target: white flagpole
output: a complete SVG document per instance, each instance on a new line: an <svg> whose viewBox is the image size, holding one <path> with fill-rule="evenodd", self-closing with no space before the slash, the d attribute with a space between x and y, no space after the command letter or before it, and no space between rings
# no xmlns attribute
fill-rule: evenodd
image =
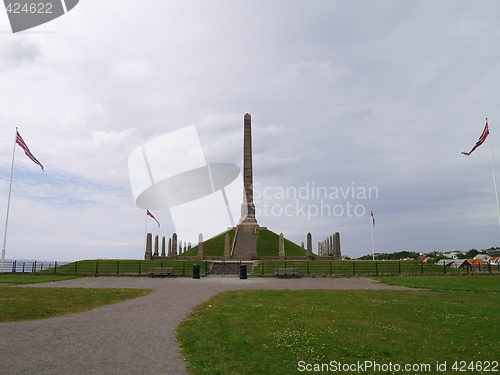
<svg viewBox="0 0 500 375"><path fill-rule="evenodd" d="M370 208L370 215L372 220L371 221L371 228L372 246L372 260L375 261L374 250L374 227L373 223L374 217L372 215L373 213L371 207Z"/></svg>
<svg viewBox="0 0 500 375"><path fill-rule="evenodd" d="M489 141L491 157L492 167L494 185L497 209L497 214L499 221L499 227L500 225L500 209L498 193L497 183L495 170L493 152L492 150L491 133L489 130L489 123L488 126L488 130L490 134ZM488 118L486 118L486 122L488 122Z"/></svg>
<svg viewBox="0 0 500 375"><path fill-rule="evenodd" d="M0 272L3 273L4 271L4 267L6 251L6 242L7 234L8 222L10 207L12 184L13 177L14 163L15 152L17 137L17 130L18 128L16 126L16 134L14 144L12 161L10 179L9 189L8 200L6 218L5 225L4 238L1 257L0 266Z"/></svg>

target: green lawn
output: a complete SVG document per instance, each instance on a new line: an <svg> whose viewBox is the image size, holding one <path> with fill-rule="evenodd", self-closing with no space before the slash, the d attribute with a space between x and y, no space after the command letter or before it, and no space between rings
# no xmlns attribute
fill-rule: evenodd
<svg viewBox="0 0 500 375"><path fill-rule="evenodd" d="M0 286L0 322L8 322L43 319L91 310L101 306L115 303L149 294L153 290L139 289L102 289L80 288L60 288L20 287Z"/></svg>
<svg viewBox="0 0 500 375"><path fill-rule="evenodd" d="M23 274L16 274L7 273L3 274L0 274L0 284L28 284L49 282L66 280L69 279L73 279L83 277L76 275L65 275L43 274L38 273L34 274L29 273Z"/></svg>
<svg viewBox="0 0 500 375"><path fill-rule="evenodd" d="M500 292L500 275L496 274L490 275L486 274L484 275L472 275L450 276L439 276L441 277L429 276L403 277L398 276L392 277L374 277L372 278L389 284L409 287L414 288L437 289L446 290L492 291Z"/></svg>
<svg viewBox="0 0 500 375"><path fill-rule="evenodd" d="M424 365L423 370L394 372L404 374L446 373L436 371L436 364L447 362L447 373L451 373L454 361L483 361L499 361L500 333L500 321L498 310L500 303L500 293L490 292L498 290L496 276L478 276L482 280L474 281L475 277L428 277L427 284L446 290L331 290L278 291L270 290L232 291L219 294L196 308L194 312L178 326L178 339L192 374L289 374L312 373L301 371L308 364L312 365L330 364L333 360L345 364L370 361L380 364ZM458 279L471 281L473 291L452 291ZM375 371L367 369L363 373L392 373L389 371ZM425 365L431 365L429 372Z"/></svg>

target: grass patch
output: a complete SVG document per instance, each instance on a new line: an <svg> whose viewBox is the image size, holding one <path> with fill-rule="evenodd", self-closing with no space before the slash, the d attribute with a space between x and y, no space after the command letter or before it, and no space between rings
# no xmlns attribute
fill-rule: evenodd
<svg viewBox="0 0 500 375"><path fill-rule="evenodd" d="M103 289L81 288L48 288L18 287L0 286L0 322L9 322L44 319L91 310L101 306L111 304L146 295L152 292L152 290L144 289Z"/></svg>
<svg viewBox="0 0 500 375"><path fill-rule="evenodd" d="M225 233L229 233L230 247L231 250L234 239L235 234L235 230L230 230L224 232L209 239L203 242L203 246L204 256L210 257L215 256L220 256L220 257L224 256L224 251ZM183 256L197 256L198 250L198 244L186 252L181 255Z"/></svg>
<svg viewBox="0 0 500 375"><path fill-rule="evenodd" d="M268 256L277 257L279 256L279 235L269 230L265 230L261 231L257 231L256 248L257 246L257 255L260 257L264 257ZM284 243L285 256L306 256L306 250L300 246L292 242L285 238Z"/></svg>
<svg viewBox="0 0 500 375"><path fill-rule="evenodd" d="M429 276L407 277L374 277L372 278L389 284L414 288L449 290L483 291L491 291L500 292L500 275L472 275L450 276L443 276L437 277Z"/></svg>
<svg viewBox="0 0 500 375"><path fill-rule="evenodd" d="M262 290L258 291L232 291L219 294L201 305L184 321L178 326L178 338L192 374L299 374L298 361L315 364L336 361L344 363L355 363L359 361L376 361L381 364L432 364L432 371L416 371L410 373L435 373L435 362L447 361L449 371L454 361L498 361L500 329L498 314L500 295L495 293L457 291L329 290L285 291Z"/></svg>
<svg viewBox="0 0 500 375"><path fill-rule="evenodd" d="M8 273L6 274L0 274L0 284L14 284L18 285L25 284L41 283L59 281L78 278L82 276L72 275L64 275L42 274L12 274Z"/></svg>

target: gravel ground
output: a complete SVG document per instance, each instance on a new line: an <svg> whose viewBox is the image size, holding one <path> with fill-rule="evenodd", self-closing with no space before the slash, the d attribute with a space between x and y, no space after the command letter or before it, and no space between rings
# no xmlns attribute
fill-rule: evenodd
<svg viewBox="0 0 500 375"><path fill-rule="evenodd" d="M363 278L303 278L295 279L251 278L244 280L234 277L213 277L197 280L185 278L98 277L29 285L35 287L103 288L144 288L157 290L149 295L85 312L54 318L35 321L8 323L0 323L0 374L10 375L25 374L59 374L64 375L121 374L170 375L187 374L186 367L175 341L175 326L191 312L193 308L221 291L241 289L405 289L379 283Z"/></svg>

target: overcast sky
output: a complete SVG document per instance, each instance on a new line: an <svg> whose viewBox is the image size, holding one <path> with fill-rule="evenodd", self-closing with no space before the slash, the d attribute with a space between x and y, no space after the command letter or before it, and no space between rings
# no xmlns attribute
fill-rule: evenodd
<svg viewBox="0 0 500 375"><path fill-rule="evenodd" d="M242 165L243 114L252 114L256 202L260 224L300 244L311 231L314 244L335 232L340 232L342 253L355 258L372 252L370 206L375 215L374 241L376 252L469 250L500 246L500 230L496 207L489 140L468 157L460 154L475 145L488 116L495 162L500 169L500 1L444 1L276 1L180 1L82 0L72 11L54 21L13 35L5 12L0 12L0 219L3 236L15 127L45 168L44 173L17 146L6 254L8 259L71 260L103 258L140 259L144 257L145 212L135 205L128 172L128 156L141 145L167 133L195 124L207 162ZM153 220L147 221L149 230L168 237L175 231L169 210L153 212L162 225L158 230ZM302 188L302 197L279 195L285 189ZM312 196L312 186L328 191L328 197ZM337 208L327 216L325 206Z"/></svg>

